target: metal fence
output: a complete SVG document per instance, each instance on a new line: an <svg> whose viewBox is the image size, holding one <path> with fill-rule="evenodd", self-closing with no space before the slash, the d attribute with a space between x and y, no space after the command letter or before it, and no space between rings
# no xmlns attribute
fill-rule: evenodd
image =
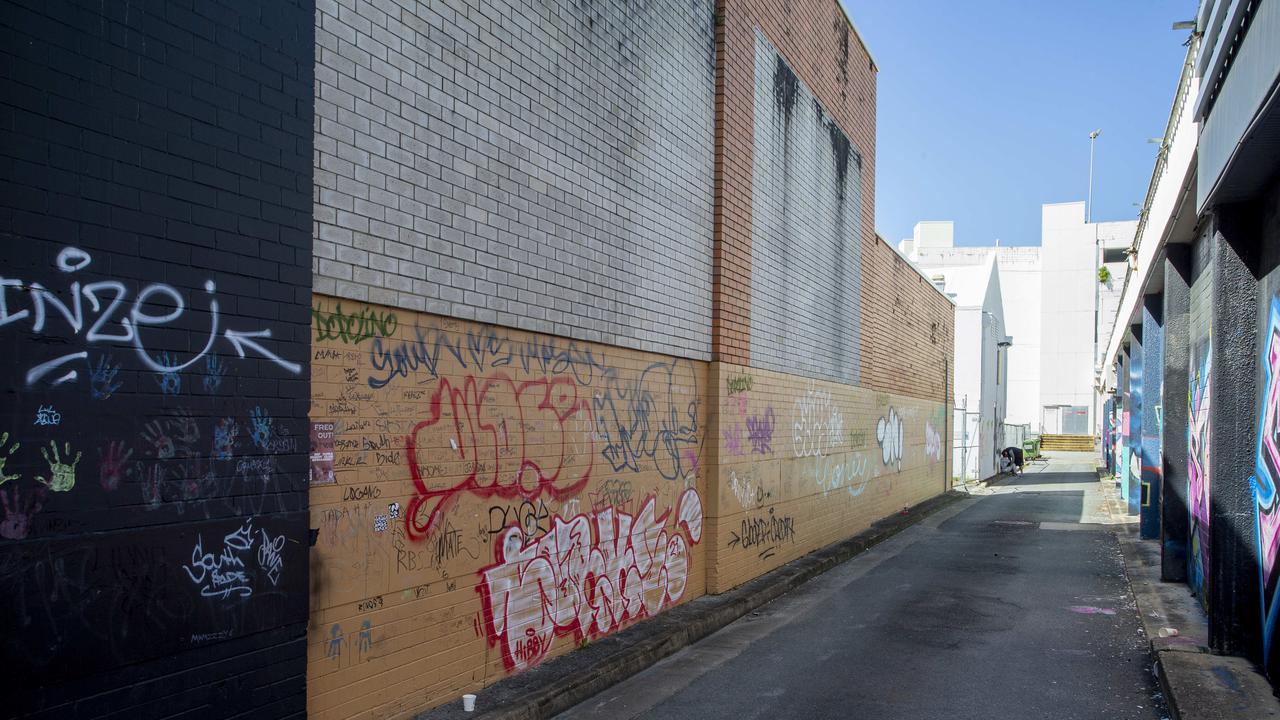
<svg viewBox="0 0 1280 720"><path fill-rule="evenodd" d="M956 478L964 480L977 480L978 470L980 466L980 413L976 410L970 411L963 407L955 407L953 411L953 438L952 447L954 471Z"/></svg>
<svg viewBox="0 0 1280 720"><path fill-rule="evenodd" d="M997 445L997 450L1009 447L1023 448L1026 440L1032 436L1030 430L1030 424L1013 424L1005 423L1001 429L1001 436L1000 441Z"/></svg>
<svg viewBox="0 0 1280 720"><path fill-rule="evenodd" d="M1030 424L1014 424L1004 423L996 429L993 447L983 449L981 441L981 420L979 411L962 407L953 407L953 429L952 456L955 478L963 480L980 480L983 453L988 453L994 459L1000 450L1009 447L1023 448L1026 440L1034 438Z"/></svg>

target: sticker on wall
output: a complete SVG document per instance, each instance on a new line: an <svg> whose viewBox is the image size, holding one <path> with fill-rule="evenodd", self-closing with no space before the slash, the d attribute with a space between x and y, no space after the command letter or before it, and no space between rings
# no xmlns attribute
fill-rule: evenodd
<svg viewBox="0 0 1280 720"><path fill-rule="evenodd" d="M336 484L336 478L334 474L334 435L335 425L331 422L312 422L310 434L311 448L310 460L311 464L310 481L311 485Z"/></svg>

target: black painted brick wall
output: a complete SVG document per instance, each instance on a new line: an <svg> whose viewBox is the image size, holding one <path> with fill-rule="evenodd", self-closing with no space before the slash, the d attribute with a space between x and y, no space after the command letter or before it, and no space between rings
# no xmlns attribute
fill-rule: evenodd
<svg viewBox="0 0 1280 720"><path fill-rule="evenodd" d="M0 665L5 669L5 717L287 717L305 714L305 633L308 605L307 488L314 18L312 2L191 1L0 3L0 344L7 354L0 375Z"/></svg>

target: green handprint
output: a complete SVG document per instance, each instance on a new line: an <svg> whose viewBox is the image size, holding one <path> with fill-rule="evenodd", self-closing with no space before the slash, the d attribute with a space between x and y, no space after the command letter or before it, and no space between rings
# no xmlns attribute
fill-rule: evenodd
<svg viewBox="0 0 1280 720"><path fill-rule="evenodd" d="M51 478L47 480L43 477L36 477L37 481L45 485L55 492L61 492L70 491L75 485L75 469L83 454L77 451L74 461L70 464L64 464L54 441L50 441L50 446L54 452L51 459L45 448L41 448L41 454L49 465ZM64 444L64 452L69 460L71 452L69 442Z"/></svg>
<svg viewBox="0 0 1280 720"><path fill-rule="evenodd" d="M19 449L20 445L17 441L9 448L6 453L3 449L3 445L8 442L9 435L6 431L5 433L0 434L0 485L10 480L18 479L21 474L5 474L4 470L6 462L15 451Z"/></svg>

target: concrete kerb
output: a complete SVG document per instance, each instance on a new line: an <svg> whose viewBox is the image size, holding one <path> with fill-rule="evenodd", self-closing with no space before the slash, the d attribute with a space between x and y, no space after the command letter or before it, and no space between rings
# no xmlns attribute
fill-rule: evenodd
<svg viewBox="0 0 1280 720"><path fill-rule="evenodd" d="M1280 705L1268 681L1257 670L1256 666L1245 658L1212 654L1207 645L1207 623L1198 604L1185 584L1160 580L1160 561L1158 544L1140 539L1136 522L1116 526L1116 534L1124 559L1127 575L1154 663L1153 667L1173 720L1225 720L1232 718L1280 719ZM1113 507L1113 518L1120 516Z"/></svg>
<svg viewBox="0 0 1280 720"><path fill-rule="evenodd" d="M955 502L971 497L963 492L949 491L873 523L870 528L848 539L810 553L718 596L705 595L580 649L555 658L527 672L511 676L477 692L477 713L466 713L458 700L418 715L416 720L457 720L463 718L482 718L486 720L543 720L576 705L725 626Z"/></svg>

